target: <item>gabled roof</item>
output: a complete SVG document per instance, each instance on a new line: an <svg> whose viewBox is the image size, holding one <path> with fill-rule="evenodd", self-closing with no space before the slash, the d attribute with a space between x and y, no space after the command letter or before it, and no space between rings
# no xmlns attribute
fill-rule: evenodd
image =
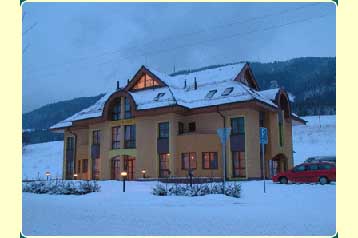
<svg viewBox="0 0 358 238"><path fill-rule="evenodd" d="M136 110L141 110L152 109L177 105L185 108L190 109L219 105L230 103L252 101L257 101L276 109L277 105L274 100L277 94L280 89L276 89L261 91L256 90L258 86L256 81L253 77L249 86L237 78L245 76L243 70L250 70L249 76L254 77L247 63L239 63L201 71L173 76L169 76L147 66L142 66L137 72L133 78L123 90L131 95L136 106ZM118 91L111 91L104 96L92 106L51 127L51 129L61 128L71 126L73 121L86 119L100 117L107 101L111 96ZM145 72L160 82L160 85L154 88L150 88L138 90L130 90L138 78ZM208 91L218 90L211 98L207 97ZM223 92L230 87L234 89L227 95L223 95ZM197 89L194 88L196 83ZM251 88L252 84L255 89ZM161 93L159 98L158 93Z"/></svg>

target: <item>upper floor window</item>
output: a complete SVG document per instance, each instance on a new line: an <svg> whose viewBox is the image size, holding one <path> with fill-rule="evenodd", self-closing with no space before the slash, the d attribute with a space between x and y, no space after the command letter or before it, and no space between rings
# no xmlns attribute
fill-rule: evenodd
<svg viewBox="0 0 358 238"><path fill-rule="evenodd" d="M158 82L148 75L147 74L143 74L141 77L133 87L133 89L141 89L151 87L158 86L159 84Z"/></svg>
<svg viewBox="0 0 358 238"><path fill-rule="evenodd" d="M188 124L189 130L189 132L193 132L196 131L196 123L195 122L191 122Z"/></svg>
<svg viewBox="0 0 358 238"><path fill-rule="evenodd" d="M184 133L184 123L180 122L178 122L178 134L180 135Z"/></svg>
<svg viewBox="0 0 358 238"><path fill-rule="evenodd" d="M112 149L119 149L120 147L120 126L116 127L112 127Z"/></svg>
<svg viewBox="0 0 358 238"><path fill-rule="evenodd" d="M92 144L95 145L99 145L100 143L100 130L94 130L92 133Z"/></svg>
<svg viewBox="0 0 358 238"><path fill-rule="evenodd" d="M131 105L128 97L126 97L125 100L125 119L132 118L131 107Z"/></svg>
<svg viewBox="0 0 358 238"><path fill-rule="evenodd" d="M232 127L231 133L232 135L245 134L245 130L244 117L239 117L235 118L232 118L231 121L231 129Z"/></svg>
<svg viewBox="0 0 358 238"><path fill-rule="evenodd" d="M112 119L113 121L120 120L121 114L121 102L120 97L114 106L112 112Z"/></svg>
<svg viewBox="0 0 358 238"><path fill-rule="evenodd" d="M125 148L135 148L136 146L136 126L134 125L126 125L125 128Z"/></svg>
<svg viewBox="0 0 358 238"><path fill-rule="evenodd" d="M74 150L74 137L67 137L66 144L66 150Z"/></svg>
<svg viewBox="0 0 358 238"><path fill-rule="evenodd" d="M283 114L284 114L283 110L279 110L278 114L278 118L279 134L279 142L280 146L283 146L284 137L283 132Z"/></svg>
<svg viewBox="0 0 358 238"><path fill-rule="evenodd" d="M169 122L161 122L163 123L159 123L158 130L159 128L158 135L160 139L166 138L169 138Z"/></svg>

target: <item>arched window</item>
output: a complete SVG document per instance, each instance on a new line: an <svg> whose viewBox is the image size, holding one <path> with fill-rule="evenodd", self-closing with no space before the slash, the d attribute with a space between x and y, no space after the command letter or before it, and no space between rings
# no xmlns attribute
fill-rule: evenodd
<svg viewBox="0 0 358 238"><path fill-rule="evenodd" d="M121 102L120 97L115 103L112 109L112 114L111 119L114 121L120 120L121 118Z"/></svg>
<svg viewBox="0 0 358 238"><path fill-rule="evenodd" d="M125 119L127 119L132 118L131 107L130 101L128 97L125 97Z"/></svg>

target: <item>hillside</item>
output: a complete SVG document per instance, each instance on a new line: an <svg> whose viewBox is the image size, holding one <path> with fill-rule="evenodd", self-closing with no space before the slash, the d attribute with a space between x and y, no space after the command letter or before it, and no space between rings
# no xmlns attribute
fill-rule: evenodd
<svg viewBox="0 0 358 238"><path fill-rule="evenodd" d="M292 104L293 113L294 112L301 116L314 115L324 115L335 114L336 110L336 58L328 57L307 57L303 58L296 58L291 60L268 63L251 62L250 64L262 90L268 89L272 87L283 87L295 96L295 100ZM35 131L28 131L23 133L23 141L30 144L63 139L61 134L55 134L48 131L47 128L83 109L91 105L99 99L103 94L92 97L82 97L46 105L31 112L23 114L23 129L31 129ZM190 72L194 72L204 70L210 68L216 68L224 65L237 64L237 62L219 65L212 65L196 69L190 69ZM186 74L189 70L181 70L171 75Z"/></svg>

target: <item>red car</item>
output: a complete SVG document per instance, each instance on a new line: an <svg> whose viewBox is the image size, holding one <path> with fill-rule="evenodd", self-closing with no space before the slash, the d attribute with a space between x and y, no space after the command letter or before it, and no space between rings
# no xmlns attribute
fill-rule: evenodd
<svg viewBox="0 0 358 238"><path fill-rule="evenodd" d="M288 171L279 173L272 177L273 182L279 182L282 184L286 184L290 181L294 183L314 183L318 182L323 185L331 182L332 181L336 181L336 167L334 163L328 162L314 162L310 163L304 163L296 166L292 169Z"/></svg>

